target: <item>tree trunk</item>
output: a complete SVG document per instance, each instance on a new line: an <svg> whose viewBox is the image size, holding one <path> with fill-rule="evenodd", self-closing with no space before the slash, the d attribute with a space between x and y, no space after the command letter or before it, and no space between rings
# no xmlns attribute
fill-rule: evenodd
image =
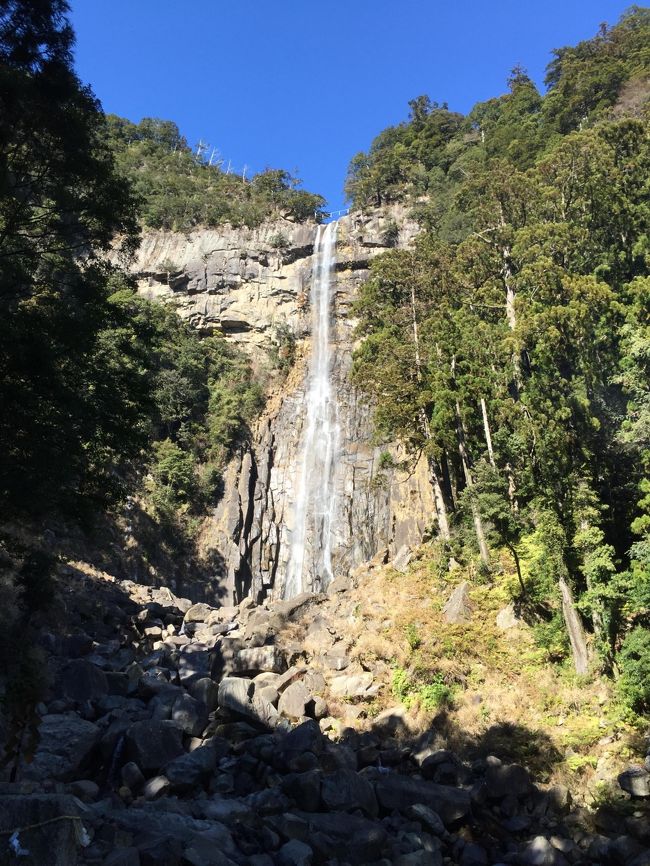
<svg viewBox="0 0 650 866"><path fill-rule="evenodd" d="M513 276L510 261L510 251L509 247L503 246L501 253L503 263L502 268L502 276L506 291L506 299L505 303L506 317L510 331L515 332L517 323L515 306L516 296L513 284ZM519 355L516 347L512 355L512 359L514 375L514 384L517 398L518 400L521 387L521 367Z"/></svg>
<svg viewBox="0 0 650 866"><path fill-rule="evenodd" d="M562 599L562 611L570 641L574 666L577 673L583 675L588 672L589 658L584 630L576 609L572 591L564 577L559 577L559 583Z"/></svg>
<svg viewBox="0 0 650 866"><path fill-rule="evenodd" d="M482 414L485 436L488 452L490 463L494 469L496 467L490 429L485 400L482 396L480 399L480 403Z"/></svg>
<svg viewBox="0 0 650 866"><path fill-rule="evenodd" d="M523 576L521 570L520 560L516 548L510 543L506 541L506 545L512 555L514 560L519 583L522 591L522 596L527 596L526 588L523 580Z"/></svg>
<svg viewBox="0 0 650 866"><path fill-rule="evenodd" d="M450 540L450 532L447 508L443 491L443 480L440 468L434 459L430 459L429 462L430 475L434 493L434 499L438 522L439 533L441 538L445 541Z"/></svg>
<svg viewBox="0 0 650 866"><path fill-rule="evenodd" d="M470 466L469 457L466 449L463 425L458 401L456 401L456 423L458 447L466 483L468 488L472 488L474 484ZM481 560L486 567L490 568L490 557L480 513L476 503L472 502L471 507L476 536L479 548Z"/></svg>

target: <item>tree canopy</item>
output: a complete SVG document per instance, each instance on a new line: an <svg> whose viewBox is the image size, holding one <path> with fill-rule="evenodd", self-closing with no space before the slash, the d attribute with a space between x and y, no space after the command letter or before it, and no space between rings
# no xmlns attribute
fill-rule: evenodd
<svg viewBox="0 0 650 866"><path fill-rule="evenodd" d="M410 121L379 134L368 153L352 161L347 189L356 207L393 200L409 201L425 227L412 250L391 250L375 260L356 307L362 341L355 357L355 379L373 398L378 434L403 441L413 456L426 454L436 495L438 531L457 558L480 553L483 570L492 568L491 551L504 546L513 557L520 584L519 603L538 625L538 635L551 653L572 653L578 671L586 672L588 632L603 666L626 665L627 694L639 695L635 652L647 645L650 609L648 489L650 369L648 361L649 200L650 155L648 125L650 11L634 8L615 27L572 49L557 50L548 70L549 91L542 97L523 70L513 70L507 95L479 104L464 119L422 96L410 103Z"/></svg>

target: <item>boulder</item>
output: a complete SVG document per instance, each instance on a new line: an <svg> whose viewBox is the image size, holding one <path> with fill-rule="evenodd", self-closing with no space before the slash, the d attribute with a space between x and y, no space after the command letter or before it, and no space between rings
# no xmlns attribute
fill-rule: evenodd
<svg viewBox="0 0 650 866"><path fill-rule="evenodd" d="M98 797L100 789L96 782L87 779L75 781L71 784L71 790L72 794L82 801L88 803L93 801Z"/></svg>
<svg viewBox="0 0 650 866"><path fill-rule="evenodd" d="M445 621L451 624L460 624L468 622L471 617L472 606L469 599L469 583L464 581L457 586L443 608L443 617Z"/></svg>
<svg viewBox="0 0 650 866"><path fill-rule="evenodd" d="M422 849L398 856L393 862L393 866L442 866L443 862L441 852L438 850L429 851L429 850Z"/></svg>
<svg viewBox="0 0 650 866"><path fill-rule="evenodd" d="M83 770L90 765L101 735L100 729L94 724L75 715L49 714L44 717L39 728L40 739L37 751L32 762L21 771L21 779L52 779L60 781L70 781L83 777Z"/></svg>
<svg viewBox="0 0 650 866"><path fill-rule="evenodd" d="M373 684L374 679L372 673L368 672L355 675L345 675L333 678L330 684L330 688L331 694L335 697L362 697L366 695Z"/></svg>
<svg viewBox="0 0 650 866"><path fill-rule="evenodd" d="M444 836L446 832L444 824L438 814L428 807L420 803L416 803L409 808L406 813L409 817L422 823L426 829L436 836Z"/></svg>
<svg viewBox="0 0 650 866"><path fill-rule="evenodd" d="M306 714L307 705L314 699L311 694L302 682L294 682L285 689L280 696L277 709L280 714L292 719L302 719Z"/></svg>
<svg viewBox="0 0 650 866"><path fill-rule="evenodd" d="M544 836L538 836L531 840L519 856L519 862L524 866L568 866L568 862L562 853L552 845L550 841Z"/></svg>
<svg viewBox="0 0 650 866"><path fill-rule="evenodd" d="M512 602L499 611L496 617L496 625L501 630L508 630L519 627L522 623L520 619L517 617L513 603Z"/></svg>
<svg viewBox="0 0 650 866"><path fill-rule="evenodd" d="M102 866L141 866L140 856L137 848L133 847L124 847L120 846L109 853L103 861Z"/></svg>
<svg viewBox="0 0 650 866"><path fill-rule="evenodd" d="M209 677L203 677L190 684L189 692L192 697L198 701L202 702L206 707L208 713L212 713L218 706L218 684Z"/></svg>
<svg viewBox="0 0 650 866"><path fill-rule="evenodd" d="M527 796L533 788L529 773L524 767L515 764L505 765L493 760L489 763L486 774L486 792L489 799L498 800L510 796L521 799Z"/></svg>
<svg viewBox="0 0 650 866"><path fill-rule="evenodd" d="M618 785L625 791L634 797L645 798L650 797L650 772L645 767L635 766L625 771L618 776Z"/></svg>
<svg viewBox="0 0 650 866"><path fill-rule="evenodd" d="M214 610L210 605L203 603L195 603L186 612L184 618L184 622L189 623L202 622L206 622L214 611Z"/></svg>
<svg viewBox="0 0 650 866"><path fill-rule="evenodd" d="M67 664L61 672L60 681L61 692L65 697L78 703L98 700L108 694L109 690L108 682L105 673L98 667L85 659L75 659Z"/></svg>
<svg viewBox="0 0 650 866"><path fill-rule="evenodd" d="M375 790L380 807L390 814L393 810L404 811L409 807L420 803L427 806L439 815L445 824L453 823L467 816L470 811L470 796L468 791L391 773L390 775L380 775L375 782Z"/></svg>
<svg viewBox="0 0 650 866"><path fill-rule="evenodd" d="M218 693L218 706L246 716L253 715L251 699L251 695L253 688L251 680L245 678L235 677L226 677L219 682Z"/></svg>
<svg viewBox="0 0 650 866"><path fill-rule="evenodd" d="M311 847L303 842L293 839L283 845L278 852L276 856L276 863L280 866L311 866L313 859L313 852Z"/></svg>
<svg viewBox="0 0 650 866"><path fill-rule="evenodd" d="M323 594L303 593L289 599L281 601L275 604L274 611L282 617L289 619L295 618L298 614L302 614L312 607L322 603L326 600L327 596Z"/></svg>
<svg viewBox="0 0 650 866"><path fill-rule="evenodd" d="M239 650L235 655L230 670L235 673L252 674L263 672L281 673L286 670L286 664L283 653L276 646L263 646Z"/></svg>
<svg viewBox="0 0 650 866"><path fill-rule="evenodd" d="M412 551L404 544L398 551L390 564L394 569L402 573L406 573L409 564L412 558Z"/></svg>
<svg viewBox="0 0 650 866"><path fill-rule="evenodd" d="M135 762L145 775L154 773L171 762L175 758L183 754L182 731L174 722L170 721L143 720L135 723L128 728L126 736L126 752L129 759Z"/></svg>
<svg viewBox="0 0 650 866"><path fill-rule="evenodd" d="M293 773L285 776L282 782L282 788L285 794L291 798L299 808L306 811L313 812L318 811L321 801L321 772L316 770L300 773Z"/></svg>
<svg viewBox="0 0 650 866"><path fill-rule="evenodd" d="M373 862L380 858L387 838L386 831L380 823L359 816L342 813L319 813L297 812L293 816L305 822L307 831L306 839L316 855L317 862L326 861L336 857L347 863L358 864Z"/></svg>
<svg viewBox="0 0 650 866"><path fill-rule="evenodd" d="M352 770L348 769L341 769L323 777L321 788L321 798L324 805L329 811L342 811L351 812L359 810L369 817L376 817L378 813L378 804L372 784Z"/></svg>
<svg viewBox="0 0 650 866"><path fill-rule="evenodd" d="M146 800L154 800L166 794L170 789L170 781L165 775L158 775L146 781L143 790L143 794Z"/></svg>
<svg viewBox="0 0 650 866"><path fill-rule="evenodd" d="M290 771L300 773L315 769L318 763L316 756L323 754L325 740L316 721L310 719L297 726L287 733L280 743L277 755L279 762Z"/></svg>
<svg viewBox="0 0 650 866"><path fill-rule="evenodd" d="M121 768L121 778L123 785L127 787L133 792L134 792L144 784L145 778L140 769L135 762L129 761Z"/></svg>
<svg viewBox="0 0 650 866"><path fill-rule="evenodd" d="M171 720L181 728L183 732L191 736L200 736L208 724L208 713L207 708L204 704L192 697L187 693L183 693L177 697L173 705L171 713Z"/></svg>
<svg viewBox="0 0 650 866"><path fill-rule="evenodd" d="M197 748L191 752L180 756L172 761L165 767L164 772L173 790L180 791L189 790L200 785L210 777L216 767L218 752L212 745L205 745Z"/></svg>

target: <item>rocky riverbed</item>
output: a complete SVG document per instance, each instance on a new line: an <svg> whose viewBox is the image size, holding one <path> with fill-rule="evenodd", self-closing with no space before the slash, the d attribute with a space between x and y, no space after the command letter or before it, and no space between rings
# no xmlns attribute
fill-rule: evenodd
<svg viewBox="0 0 650 866"><path fill-rule="evenodd" d="M350 656L345 628L358 601L352 578L336 580L327 595L303 595L292 600L216 608L175 597L170 591L72 573L67 576L67 620L77 624L59 636L43 631L42 640L53 685L38 711L40 741L32 762L17 766L16 780L0 784L0 863L40 866L231 866L297 866L371 863L384 866L487 866L500 863L536 866L593 863L632 866L650 865L650 826L644 806L650 793L648 767L637 767L620 776L619 783L632 797L625 815L603 808L594 816L574 806L567 788L538 786L525 767L502 762L495 754L474 760L438 746L435 729L413 733L403 706L392 706L370 719L363 710L387 681L382 664L365 666Z"/></svg>

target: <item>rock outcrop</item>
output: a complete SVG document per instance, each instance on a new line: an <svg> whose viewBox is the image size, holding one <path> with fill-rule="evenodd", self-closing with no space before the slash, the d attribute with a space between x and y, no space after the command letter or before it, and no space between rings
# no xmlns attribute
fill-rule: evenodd
<svg viewBox="0 0 650 866"><path fill-rule="evenodd" d="M272 386L268 405L255 430L252 445L238 454L225 471L223 498L205 528L202 541L206 550L216 550L223 565L217 589L224 603L237 602L249 594L258 599L270 594L281 595L295 516L293 512L301 436L303 431L310 321L309 294L316 226L280 222L253 229L196 230L187 235L167 232L147 232L132 268L138 276L139 291L149 298L176 304L179 314L203 333L221 332L250 354L257 371L269 370L269 354L279 327L293 334L297 341L297 363L285 381ZM391 554L419 543L432 522L435 511L425 460L412 467L397 450L373 444L372 411L367 400L350 382L355 323L351 310L360 285L366 279L371 258L391 245L409 246L419 229L401 206L370 215L350 214L339 221L333 333L335 342L332 380L337 393L340 430L340 456L334 479L336 515L332 529L332 553L334 574L344 574L385 547ZM306 588L317 590L317 576L309 575ZM392 452L393 461L379 460L386 449ZM399 237L386 230L397 224Z"/></svg>

